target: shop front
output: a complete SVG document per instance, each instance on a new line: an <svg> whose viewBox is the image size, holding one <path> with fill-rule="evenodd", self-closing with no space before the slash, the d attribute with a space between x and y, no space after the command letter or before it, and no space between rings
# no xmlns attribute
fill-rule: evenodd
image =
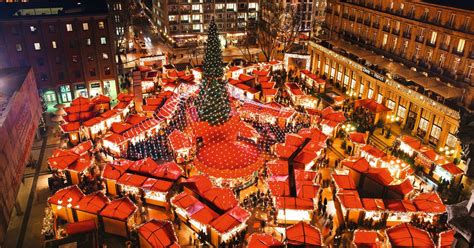
<svg viewBox="0 0 474 248"><path fill-rule="evenodd" d="M102 94L103 93L102 89L101 84L100 82L93 82L89 83L89 92L91 97L94 97Z"/></svg>
<svg viewBox="0 0 474 248"><path fill-rule="evenodd" d="M78 84L74 84L74 89L75 95L74 93L75 98L77 98L81 96L88 98L88 91L85 83L76 83Z"/></svg>

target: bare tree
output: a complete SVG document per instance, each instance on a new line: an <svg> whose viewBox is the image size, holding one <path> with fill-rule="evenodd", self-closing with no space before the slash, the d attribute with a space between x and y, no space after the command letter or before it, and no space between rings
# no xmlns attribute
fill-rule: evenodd
<svg viewBox="0 0 474 248"><path fill-rule="evenodd" d="M244 59L248 62L254 62L254 56L251 51L251 48L255 47L257 43L257 35L258 37L257 28L257 24L255 20L250 20L247 24L245 31L245 36L237 42L236 46L240 51Z"/></svg>
<svg viewBox="0 0 474 248"><path fill-rule="evenodd" d="M277 54L279 52L285 53L289 51L296 39L300 31L301 23L299 12L297 5L285 5L281 3L279 4L273 4L269 5L269 16L264 25L259 25L258 36L257 42L263 53L267 61L272 60Z"/></svg>

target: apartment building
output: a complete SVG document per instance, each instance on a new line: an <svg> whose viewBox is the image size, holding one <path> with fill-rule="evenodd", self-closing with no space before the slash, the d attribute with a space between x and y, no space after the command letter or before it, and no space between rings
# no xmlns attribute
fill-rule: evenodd
<svg viewBox="0 0 474 248"><path fill-rule="evenodd" d="M64 0L52 2L4 3L0 3L0 33L4 34L0 36L0 68L13 67L32 66L41 95L46 103L51 104L69 102L80 95L88 97L103 94L116 97L118 89L115 58L114 28L109 19L107 4L102 0L69 1Z"/></svg>
<svg viewBox="0 0 474 248"><path fill-rule="evenodd" d="M222 35L223 40L230 41L246 34L249 29L256 29L259 16L259 0L246 0L242 1L232 0L154 0L153 5L155 20L160 30L165 37L169 37L169 41L176 47L180 47L187 46L194 47L206 38L207 29L207 25L210 21L212 16L215 16L215 20L219 30Z"/></svg>
<svg viewBox="0 0 474 248"><path fill-rule="evenodd" d="M420 1L398 0L327 0L326 20L323 26L326 30L326 40L322 42L310 41L310 50L312 61L312 70L320 76L324 75L335 84L340 84L344 90L353 93L360 98L372 98L389 107L401 120L400 124L406 130L438 148L450 147L460 149L456 134L462 112L474 110L474 29L472 23L474 11L432 4Z"/></svg>

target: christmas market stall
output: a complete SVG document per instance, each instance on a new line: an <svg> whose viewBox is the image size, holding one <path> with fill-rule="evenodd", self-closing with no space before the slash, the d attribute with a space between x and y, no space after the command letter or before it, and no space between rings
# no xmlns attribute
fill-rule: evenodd
<svg viewBox="0 0 474 248"><path fill-rule="evenodd" d="M352 242L357 248L381 248L382 246L378 237L378 235L376 231L357 230L354 232L354 236Z"/></svg>
<svg viewBox="0 0 474 248"><path fill-rule="evenodd" d="M140 224L140 213L135 205L128 197L124 197L111 201L104 209L100 211L100 216L102 217L102 221L104 228L104 232L124 237L130 237L130 232L134 225Z"/></svg>
<svg viewBox="0 0 474 248"><path fill-rule="evenodd" d="M387 154L381 150L376 147L368 144L363 146L360 150L360 157L362 157L366 159L372 167L381 167L382 163L382 158L384 158Z"/></svg>
<svg viewBox="0 0 474 248"><path fill-rule="evenodd" d="M351 146L352 148L352 155L357 156L362 156L360 155L361 149L361 147L365 146L368 142L368 133L352 132L348 135L348 137L347 141L349 141L347 145L348 147Z"/></svg>
<svg viewBox="0 0 474 248"><path fill-rule="evenodd" d="M54 194L48 198L48 202L52 209L55 216L60 218L70 223L77 221L76 217L73 210L73 206L76 206L80 200L84 197L84 195L77 185L73 185L59 190Z"/></svg>
<svg viewBox="0 0 474 248"><path fill-rule="evenodd" d="M260 83L262 90L260 96L260 101L262 101L264 103L268 103L272 102L277 94L278 90L279 89L275 88L275 82L262 82Z"/></svg>
<svg viewBox="0 0 474 248"><path fill-rule="evenodd" d="M273 104L273 102L269 104L261 104L256 102L252 102L244 102L239 111L241 117L245 120L252 121L256 121L261 123L265 123L276 124L283 128L289 124L293 122L296 112L291 108L287 108L277 104Z"/></svg>
<svg viewBox="0 0 474 248"><path fill-rule="evenodd" d="M288 82L284 84L286 88L285 88L289 95L293 104L296 106L300 106L306 108L313 109L317 109L317 105L319 101L315 97L308 95L304 94L302 90L300 88L296 83L292 83Z"/></svg>
<svg viewBox="0 0 474 248"><path fill-rule="evenodd" d="M284 244L275 238L271 235L266 233L252 233L247 240L247 248L283 248Z"/></svg>
<svg viewBox="0 0 474 248"><path fill-rule="evenodd" d="M359 108L363 108L367 113L372 115L374 120L372 124L377 124L379 120L381 120L385 121L385 116L387 112L391 111L391 109L384 105L372 99L362 99L358 100L355 100L354 105L355 109Z"/></svg>
<svg viewBox="0 0 474 248"><path fill-rule="evenodd" d="M287 246L290 247L316 247L314 248L322 247L322 243L323 241L321 233L319 229L305 222L299 222L287 228L285 233Z"/></svg>
<svg viewBox="0 0 474 248"><path fill-rule="evenodd" d="M133 162L129 160L123 159L117 159L112 162L107 164L106 165L102 174L102 178L105 179L107 191L107 193L113 196L118 196L119 192L117 186L117 181L120 177L126 173L127 169L131 166Z"/></svg>
<svg viewBox="0 0 474 248"><path fill-rule="evenodd" d="M93 111L103 113L111 109L110 102L111 101L110 97L103 95L99 95L91 99L91 103L94 104Z"/></svg>
<svg viewBox="0 0 474 248"><path fill-rule="evenodd" d="M210 227L211 233L210 232L211 239L211 243L216 247L223 243L227 243L234 238L241 232L247 228L247 224L246 223L250 216L249 212L239 206L235 206L235 207L231 209L215 219L210 223Z"/></svg>
<svg viewBox="0 0 474 248"><path fill-rule="evenodd" d="M194 153L194 147L190 138L184 133L176 129L168 136L169 141L170 143L172 151L173 149L174 158L177 163L189 162L193 157Z"/></svg>
<svg viewBox="0 0 474 248"><path fill-rule="evenodd" d="M455 241L455 236L454 238L455 232L455 230L451 229L440 233L439 235L438 242L438 247L441 248L452 248Z"/></svg>
<svg viewBox="0 0 474 248"><path fill-rule="evenodd" d="M60 172L64 172L66 177L67 181L72 184L77 184L81 183L83 177L89 174L88 169L94 164L94 159L90 156L89 152L92 147L92 141L86 141L70 149L71 150L56 149L48 160L48 163L51 170Z"/></svg>
<svg viewBox="0 0 474 248"><path fill-rule="evenodd" d="M138 233L138 237L140 248L178 248L180 247L172 222L164 220L159 220L153 219L141 225L137 229Z"/></svg>
<svg viewBox="0 0 474 248"><path fill-rule="evenodd" d="M321 131L325 134L329 136L333 137L335 136L339 126L344 122L347 120L347 119L342 111L336 111L331 107L326 107L325 109L321 110L320 114L321 116L320 120ZM356 131L354 130L348 130L351 131Z"/></svg>
<svg viewBox="0 0 474 248"><path fill-rule="evenodd" d="M324 93L325 89L325 80L324 80L320 78L316 75L312 73L308 70L301 70L300 72L301 78L306 85L310 88L316 90L316 92L320 93Z"/></svg>
<svg viewBox="0 0 474 248"><path fill-rule="evenodd" d="M214 220L219 217L219 214L214 211L191 194L186 192L182 192L171 199L171 204L174 208L176 213L181 220L188 225L197 233L204 233L209 235L209 230L208 225Z"/></svg>
<svg viewBox="0 0 474 248"><path fill-rule="evenodd" d="M110 203L110 200L102 192L98 191L93 193L86 195L75 205L73 205L73 208L78 221L93 220L96 224L96 226L99 226L99 213L106 205Z"/></svg>
<svg viewBox="0 0 474 248"><path fill-rule="evenodd" d="M423 230L406 223L403 223L386 230L387 239L385 243L385 247L427 247L425 248L435 247L433 241L430 236L427 232Z"/></svg>

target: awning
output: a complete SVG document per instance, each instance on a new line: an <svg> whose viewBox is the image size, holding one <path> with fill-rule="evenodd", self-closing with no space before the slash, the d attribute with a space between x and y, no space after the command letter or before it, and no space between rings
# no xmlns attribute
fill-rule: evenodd
<svg viewBox="0 0 474 248"><path fill-rule="evenodd" d="M376 248L381 247L381 245L377 235L377 232L375 231L355 230L357 231L354 231L353 243L359 248Z"/></svg>
<svg viewBox="0 0 474 248"><path fill-rule="evenodd" d="M124 221L125 220L129 218L137 209L135 205L128 197L124 197L116 200L111 201L100 213L101 216L115 219Z"/></svg>
<svg viewBox="0 0 474 248"><path fill-rule="evenodd" d="M87 212L96 214L102 210L106 205L110 203L110 202L109 198L99 191L92 193L83 197L77 204L73 206L75 209Z"/></svg>
<svg viewBox="0 0 474 248"><path fill-rule="evenodd" d="M209 224L220 233L222 234L226 233L230 231L236 227L247 221L251 214L244 209L239 206L237 206L232 209L214 220Z"/></svg>
<svg viewBox="0 0 474 248"><path fill-rule="evenodd" d="M427 231L414 227L411 224L403 223L386 230L386 233L390 243L394 247L434 247L434 244Z"/></svg>
<svg viewBox="0 0 474 248"><path fill-rule="evenodd" d="M442 213L446 212L446 208L444 204L439 196L436 192L431 192L433 193L423 193L418 195L413 201L414 204L418 210L418 211L422 212L433 213Z"/></svg>
<svg viewBox="0 0 474 248"><path fill-rule="evenodd" d="M361 200L357 191L356 190L352 190L340 189L336 194L342 206L347 209L362 209L363 207Z"/></svg>
<svg viewBox="0 0 474 248"><path fill-rule="evenodd" d="M286 235L287 243L290 245L316 246L322 246L322 238L321 233L319 229L307 223L303 222L298 223L291 226L286 229Z"/></svg>
<svg viewBox="0 0 474 248"><path fill-rule="evenodd" d="M282 248L284 247L283 243L274 238L272 235L265 233L253 233L248 239L248 247L257 248Z"/></svg>
<svg viewBox="0 0 474 248"><path fill-rule="evenodd" d="M431 91L441 96L446 99L458 98L462 97L463 93L464 93L463 89L458 88L446 85L442 85L428 89Z"/></svg>
<svg viewBox="0 0 474 248"><path fill-rule="evenodd" d="M73 186L66 187L57 191L57 192L50 197L48 199L48 203L53 204L64 207L71 207L77 205L77 204L84 196L84 195L77 185L71 185Z"/></svg>
<svg viewBox="0 0 474 248"><path fill-rule="evenodd" d="M165 248L174 246L179 247L177 238L172 223L169 221L159 220L153 219L143 224L137 228L138 234L144 238L151 246L157 248L161 247Z"/></svg>

